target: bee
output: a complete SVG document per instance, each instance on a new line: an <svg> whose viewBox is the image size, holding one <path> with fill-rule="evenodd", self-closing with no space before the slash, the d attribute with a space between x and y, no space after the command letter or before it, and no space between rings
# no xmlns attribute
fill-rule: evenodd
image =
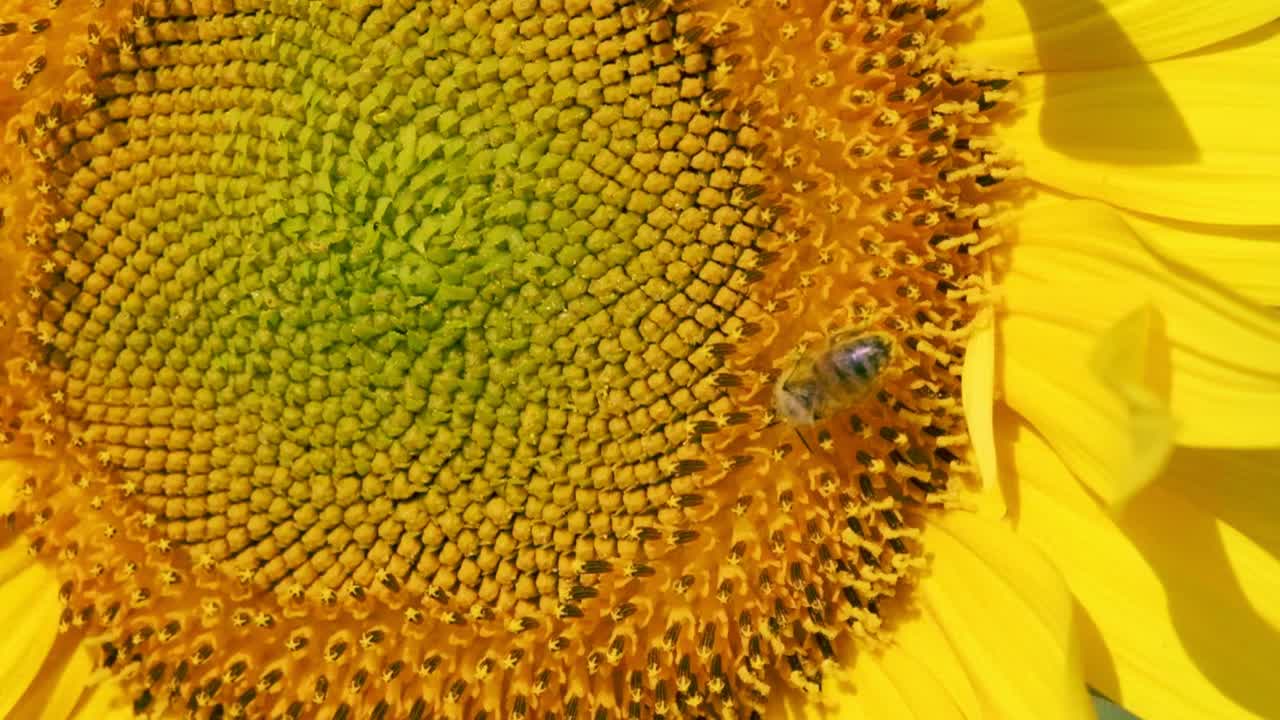
<svg viewBox="0 0 1280 720"><path fill-rule="evenodd" d="M832 337L822 350L805 355L777 382L773 392L776 412L794 426L807 426L826 420L837 412L853 405L873 391L893 358L895 345L891 337L879 332L857 333L845 332Z"/></svg>

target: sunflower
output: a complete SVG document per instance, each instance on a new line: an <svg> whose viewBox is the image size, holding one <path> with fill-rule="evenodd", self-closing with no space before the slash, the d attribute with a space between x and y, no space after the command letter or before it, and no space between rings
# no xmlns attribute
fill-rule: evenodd
<svg viewBox="0 0 1280 720"><path fill-rule="evenodd" d="M0 714L18 718L263 718L1092 717L1089 688L1149 717L1280 717L1268 672L1279 658L1274 481L1280 444L1280 250L1268 80L1280 71L1280 43L1269 3L986 2L965 7L942 0L533 1L175 0L80 7L51 0L2 23L3 215L0 536Z"/></svg>

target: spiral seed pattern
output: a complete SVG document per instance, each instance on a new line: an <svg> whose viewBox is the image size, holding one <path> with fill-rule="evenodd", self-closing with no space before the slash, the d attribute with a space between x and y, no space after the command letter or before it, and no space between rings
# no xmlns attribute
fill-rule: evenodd
<svg viewBox="0 0 1280 720"><path fill-rule="evenodd" d="M63 573L64 628L86 632L133 693L135 712L209 717L751 717L784 687L815 691L843 641L875 640L886 604L924 567L918 527L964 491L972 472L958 382L967 338L986 303L984 252L999 243L988 193L1013 172L987 132L987 114L1005 97L1007 78L958 65L945 42L946 2L400 1L171 0L134 6L106 33L86 24L81 55L54 69L30 60L13 82L29 98L12 123L19 177L5 186L5 241L19 260L6 272L4 341L26 349L7 364L5 456L27 458L23 510L9 522ZM850 328L886 333L898 349L875 394L812 428L791 428L772 408L773 385L811 346ZM71 42L56 12L25 42Z"/></svg>

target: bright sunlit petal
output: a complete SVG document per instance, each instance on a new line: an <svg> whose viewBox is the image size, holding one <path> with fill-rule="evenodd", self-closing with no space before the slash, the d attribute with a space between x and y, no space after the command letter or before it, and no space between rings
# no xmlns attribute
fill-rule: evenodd
<svg viewBox="0 0 1280 720"><path fill-rule="evenodd" d="M1165 59L1202 48L1257 28L1278 18L1275 3L1270 0L1247 0L1225 3L1212 0L1181 0L1173 3L1162 0L984 0L979 6L982 19L973 40L965 43L965 55L998 66L1033 72L1058 72L1133 65Z"/></svg>
<svg viewBox="0 0 1280 720"><path fill-rule="evenodd" d="M1241 452L1178 451L1162 481L1135 497L1117 521L1095 501L1032 427L1008 411L998 414L1004 471L1024 478L1016 511L1018 533L1032 541L1062 570L1087 619L1083 657L1089 683L1144 718L1271 717L1280 709L1265 677L1280 655L1276 634L1280 620L1266 597L1276 591L1280 573L1275 554L1280 546L1273 530L1268 537L1243 535L1248 522L1233 525L1219 518L1242 513L1274 517L1277 458L1273 452L1253 459ZM1275 527L1271 519L1252 528Z"/></svg>
<svg viewBox="0 0 1280 720"><path fill-rule="evenodd" d="M1024 110L1004 135L1023 161L1029 178L1080 196L1090 197L1139 212L1205 224L1280 225L1280 205L1272 201L1280 176L1280 137L1271 130L1280 124L1280 106L1255 87L1256 78L1280 76L1280 33L1271 33L1253 43L1221 52L1164 61L1147 66L1026 76L1021 83Z"/></svg>
<svg viewBox="0 0 1280 720"><path fill-rule="evenodd" d="M966 512L948 513L929 529L928 542L933 555L931 576L919 586L925 611L935 617L965 668L986 717L1040 717L1048 720L1093 718L1092 707L1085 692L1071 594L1047 556L1013 534L1002 522Z"/></svg>
<svg viewBox="0 0 1280 720"><path fill-rule="evenodd" d="M1142 369L1149 394L1167 404L1178 444L1217 447L1266 447L1280 444L1280 427L1269 421L1280 398L1280 320L1272 311L1247 301L1189 268L1168 262L1138 236L1116 212L1098 203L1074 202L1028 210L1019 225L1020 241L1010 255L1010 269L1002 284L1009 317L1004 331L1019 347L1008 352L1015 371L1020 358L1042 357L1045 370L1036 382L1054 382L1066 392L1077 385L1085 394L1098 373L1081 371L1094 360L1097 338L1139 309L1149 306L1154 314L1143 330L1147 349ZM1050 356L1055 353L1061 360L1057 370ZM1027 415L1029 411L1017 401L1010 401ZM1044 343L1062 341L1060 348ZM1106 406L1098 405L1097 412L1107 412ZM1070 423L1069 415L1058 421Z"/></svg>

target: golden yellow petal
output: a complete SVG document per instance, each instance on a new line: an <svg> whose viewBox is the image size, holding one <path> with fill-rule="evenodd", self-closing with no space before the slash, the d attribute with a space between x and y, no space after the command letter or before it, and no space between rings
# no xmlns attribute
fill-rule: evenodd
<svg viewBox="0 0 1280 720"><path fill-rule="evenodd" d="M1272 601L1278 591L1280 535L1272 522L1280 508L1280 497L1275 491L1280 457L1274 452L1178 450L1162 480L1135 497L1117 521L1075 480L1045 440L1026 422L1007 410L997 413L1004 471L1022 477L1016 511L1018 532L1054 559L1083 609L1084 659L1089 683L1143 718L1235 718L1280 716L1280 697L1272 691L1271 670L1280 660L1280 621Z"/></svg>
<svg viewBox="0 0 1280 720"><path fill-rule="evenodd" d="M1259 304L1280 306L1280 226L1223 226L1182 222L1125 212L1125 221L1160 254L1177 264L1204 274L1219 284Z"/></svg>
<svg viewBox="0 0 1280 720"><path fill-rule="evenodd" d="M974 323L974 329L966 349L963 371L963 402L967 424L981 483L981 499L996 515L1003 515L1005 510L998 473L992 412L995 401L996 333L991 313L987 312Z"/></svg>
<svg viewBox="0 0 1280 720"><path fill-rule="evenodd" d="M1159 60L1195 50L1248 31L1276 19L1276 5L1268 0L1248 0L1226 3L1203 0L1172 2L1157 0L986 0L978 6L982 19L971 42L965 44L965 55L1001 67L1030 71L1075 70L1130 65Z"/></svg>
<svg viewBox="0 0 1280 720"><path fill-rule="evenodd" d="M111 679L99 685L83 697L70 716L68 720L136 720L123 690Z"/></svg>
<svg viewBox="0 0 1280 720"><path fill-rule="evenodd" d="M0 459L0 516L13 512L17 509L19 501L18 493L21 483L21 463L8 459Z"/></svg>
<svg viewBox="0 0 1280 720"><path fill-rule="evenodd" d="M1002 381L1008 401L1050 438L1054 447L1088 487L1109 503L1120 504L1152 479L1172 445L1169 434L1146 434L1134 425L1126 400L1111 390L1100 379L1091 375L1087 361L1089 338L1046 323L1038 323L1015 317L1003 323L1002 338L1010 353L1003 363ZM1054 353L1049 349L1057 347L1066 353Z"/></svg>
<svg viewBox="0 0 1280 720"><path fill-rule="evenodd" d="M1127 224L1144 242L1170 263L1206 276L1216 284L1256 304L1280 307L1280 225L1213 225L1180 221L1116 208ZM1029 183L1031 193L1022 206L1023 210L1050 206L1083 198L1037 183Z"/></svg>
<svg viewBox="0 0 1280 720"><path fill-rule="evenodd" d="M11 544L0 551L0 627L5 629L0 635L0 686L0 717L6 717L29 687L50 651L57 636L60 607L57 597L57 583L52 573L42 565L28 560L24 563L17 556L25 557L25 549Z"/></svg>
<svg viewBox="0 0 1280 720"><path fill-rule="evenodd" d="M1213 224L1280 225L1280 205L1273 201L1280 182L1276 170L1280 139L1272 130L1280 123L1280 106L1257 87L1258 78L1280 76L1280 37L1274 33L1257 41L1224 51L1165 61L1146 66L1026 76L1022 85L1025 113L1014 121L1004 136L1024 162L1028 177L1074 194L1096 198L1131 210L1193 222Z"/></svg>
<svg viewBox="0 0 1280 720"><path fill-rule="evenodd" d="M925 541L933 554L931 573L917 588L927 612L938 622L969 676L982 710L978 718L1093 718L1093 711L1085 689L1073 614L1074 605L1070 592L1051 562L1038 550L1015 535L1005 523L975 513L955 512L943 516L925 533Z"/></svg>
<svg viewBox="0 0 1280 720"><path fill-rule="evenodd" d="M1148 389L1165 402L1176 423L1176 443L1189 446L1262 447L1280 444L1280 428L1271 420L1280 397L1280 321L1273 312L1252 304L1188 268L1169 262L1133 232L1120 215L1099 203L1077 202L1029 210L1020 221L1019 240L1010 257L1010 270L1001 282L1008 315L1001 324L1006 358L1004 381L1012 404L1046 432L1052 445L1059 446L1056 432L1043 429L1053 423L1088 433L1094 432L1061 407L1054 411L1045 398L1034 398L1016 384L1024 379L1036 386L1052 385L1092 403L1102 394L1093 390L1102 380L1092 370L1099 337L1135 311L1149 305L1155 314L1146 331L1149 345L1144 374ZM1112 412L1123 406L1116 400L1110 407L1098 406L1092 414ZM1042 425L1040 417L1051 410L1058 416Z"/></svg>
<svg viewBox="0 0 1280 720"><path fill-rule="evenodd" d="M94 662L90 652L77 636L67 634L59 637L53 650L45 660L33 682L16 704L12 712L15 718L38 720L66 720L86 690L94 671Z"/></svg>
<svg viewBox="0 0 1280 720"><path fill-rule="evenodd" d="M917 613L896 621L891 642L879 652L868 652L851 659L847 672L835 672L824 688L825 707L842 718L942 720L981 717L980 705L962 662L932 615Z"/></svg>

